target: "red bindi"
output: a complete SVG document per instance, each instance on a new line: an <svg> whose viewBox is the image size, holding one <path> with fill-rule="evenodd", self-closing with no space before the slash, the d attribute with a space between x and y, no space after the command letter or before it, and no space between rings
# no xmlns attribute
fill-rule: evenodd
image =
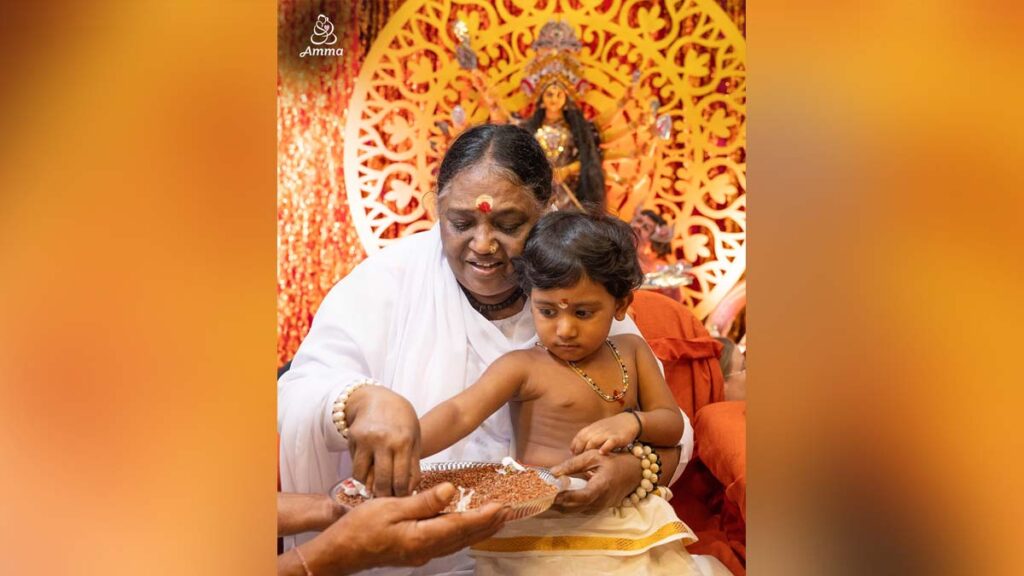
<svg viewBox="0 0 1024 576"><path fill-rule="evenodd" d="M491 212L493 205L493 198L489 195L484 194L477 197L476 200L476 207L481 213L486 214Z"/></svg>

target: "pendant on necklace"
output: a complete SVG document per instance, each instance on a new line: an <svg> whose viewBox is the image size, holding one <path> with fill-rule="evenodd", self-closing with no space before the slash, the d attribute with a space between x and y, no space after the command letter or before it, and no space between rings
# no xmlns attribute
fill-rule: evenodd
<svg viewBox="0 0 1024 576"><path fill-rule="evenodd" d="M579 367L572 360L565 360L566 364L582 379L590 386L592 390L604 400L608 402L618 402L620 406L624 406L624 396L629 387L629 378L626 366L614 344L609 340L605 341L619 365L622 382L623 390L613 389L612 395L605 394L591 377Z"/></svg>

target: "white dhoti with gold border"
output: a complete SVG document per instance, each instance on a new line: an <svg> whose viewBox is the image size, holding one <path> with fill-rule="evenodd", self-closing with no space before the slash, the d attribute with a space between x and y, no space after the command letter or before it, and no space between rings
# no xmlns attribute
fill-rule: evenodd
<svg viewBox="0 0 1024 576"><path fill-rule="evenodd" d="M609 508L596 514L568 514L550 510L533 518L508 524L493 537L472 547L470 554L476 559L476 575L519 575L558 576L605 574L650 574L699 575L704 574L684 546L697 541L695 534L675 514L670 504L662 498L651 497L641 501L638 507Z"/></svg>

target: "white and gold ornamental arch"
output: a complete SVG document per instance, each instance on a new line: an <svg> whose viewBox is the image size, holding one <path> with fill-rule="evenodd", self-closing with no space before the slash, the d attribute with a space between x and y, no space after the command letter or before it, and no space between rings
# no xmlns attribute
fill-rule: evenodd
<svg viewBox="0 0 1024 576"><path fill-rule="evenodd" d="M451 135L453 110L459 105L469 125L487 121L488 113L455 56L459 40L452 31L456 21L465 22L481 68L504 109L518 111L530 104L519 87L524 66L533 55L530 46L544 23L559 19L571 25L584 45L577 55L590 87L582 99L591 111L606 111L627 95L634 71L640 71L637 83L619 119L628 138L610 141L606 151L623 159L605 162L610 207L628 221L637 205L654 208L676 223L673 245L692 264L696 282L682 289L684 298L701 319L707 316L744 274L746 221L746 101L745 42L739 30L713 0L688 0L657 5L638 0L565 0L408 0L380 33L364 61L345 115L344 152L346 190L354 224L368 255L400 237L428 229L432 224L431 201L436 172ZM655 130L628 128L653 126L654 115L665 115L672 123L666 140L659 141Z"/></svg>

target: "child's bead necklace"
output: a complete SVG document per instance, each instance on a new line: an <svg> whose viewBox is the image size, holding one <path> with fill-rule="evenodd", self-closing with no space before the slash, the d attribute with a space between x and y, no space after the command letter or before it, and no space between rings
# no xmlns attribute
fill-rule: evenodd
<svg viewBox="0 0 1024 576"><path fill-rule="evenodd" d="M624 405L624 397L629 387L629 375L625 364L615 346L610 340L606 340L606 343L611 350L615 358L619 365L621 374L622 389L613 389L611 396L603 392L589 375L576 365L574 361L564 360L591 388L598 395L607 402L617 402L621 405ZM538 343L542 347L547 350L547 348Z"/></svg>

